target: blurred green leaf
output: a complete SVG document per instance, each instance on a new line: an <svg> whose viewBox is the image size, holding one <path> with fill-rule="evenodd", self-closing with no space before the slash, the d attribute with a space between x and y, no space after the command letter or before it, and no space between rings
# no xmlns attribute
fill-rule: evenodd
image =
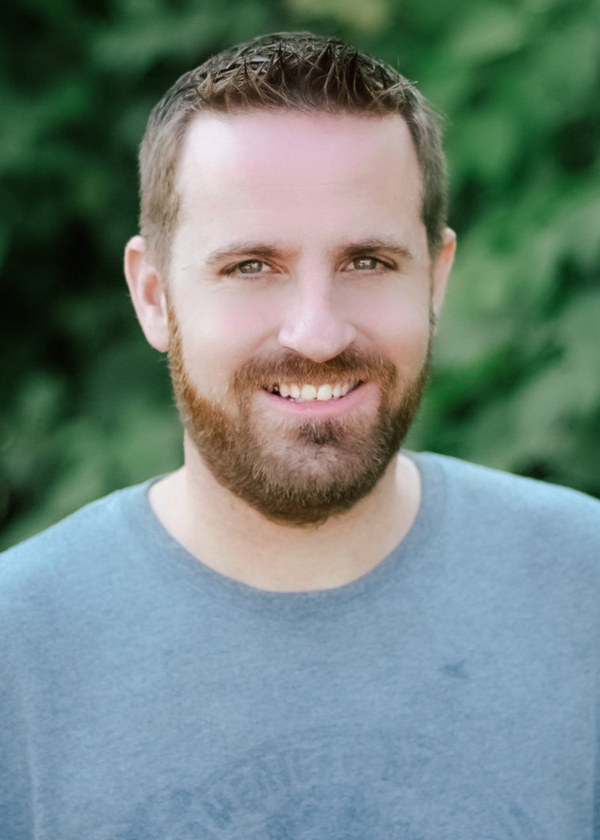
<svg viewBox="0 0 600 840"><path fill-rule="evenodd" d="M450 31L448 41L448 51L451 58L457 63L465 62L474 65L513 53L523 47L526 42L529 27L527 18L522 9L506 6L500 3L489 2L484 5L476 6L470 5L459 26Z"/></svg>

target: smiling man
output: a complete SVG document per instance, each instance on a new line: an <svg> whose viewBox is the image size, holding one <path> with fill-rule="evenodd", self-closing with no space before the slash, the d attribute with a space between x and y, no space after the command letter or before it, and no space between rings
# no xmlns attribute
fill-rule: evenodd
<svg viewBox="0 0 600 840"><path fill-rule="evenodd" d="M263 589L305 590L327 588L349 582L376 565L401 539L415 517L421 487L414 463L397 452L416 412L428 373L433 327L441 306L454 251L454 236L439 217L430 242L422 217L420 167L409 129L401 115L256 108L194 113L181 148L174 190L178 196L177 225L168 244L155 241L149 206L142 207L142 236L127 245L126 270L138 317L152 346L169 353L174 388L185 428L186 464L181 471L155 484L149 492L152 505L162 523L190 552L218 570ZM146 161L159 153L148 146L160 142L150 134L142 151L142 178ZM226 535L209 523L230 521ZM340 538L353 549L340 553Z"/></svg>
<svg viewBox="0 0 600 840"><path fill-rule="evenodd" d="M395 70L332 38L284 32L235 47L182 77L155 107L140 151L141 231L126 246L125 271L138 319L150 344L167 355L184 433L184 465L176 472L97 502L10 553L1 567L2 641L0 788L2 836L13 838L149 838L431 839L600 838L600 818L595 809L600 504L579 494L437 456L401 450L425 388L456 240L446 223L446 180L438 123L422 95Z"/></svg>

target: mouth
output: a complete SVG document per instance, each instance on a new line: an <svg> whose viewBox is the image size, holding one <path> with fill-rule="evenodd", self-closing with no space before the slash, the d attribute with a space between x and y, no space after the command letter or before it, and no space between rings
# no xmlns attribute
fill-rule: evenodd
<svg viewBox="0 0 600 840"><path fill-rule="evenodd" d="M300 403L321 402L336 402L342 400L350 393L356 390L363 384L363 379L348 383L341 383L337 382L318 385L310 383L275 383L269 386L263 386L263 390L288 402Z"/></svg>

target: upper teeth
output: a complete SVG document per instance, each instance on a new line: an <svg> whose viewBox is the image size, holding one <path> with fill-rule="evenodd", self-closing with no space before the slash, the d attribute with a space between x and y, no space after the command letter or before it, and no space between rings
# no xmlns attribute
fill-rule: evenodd
<svg viewBox="0 0 600 840"><path fill-rule="evenodd" d="M311 384L306 384L300 385L293 383L282 383L277 386L280 396L309 401L314 400L324 401L345 396L350 391L353 386L352 384L343 385L337 384L333 385L325 384L317 387Z"/></svg>

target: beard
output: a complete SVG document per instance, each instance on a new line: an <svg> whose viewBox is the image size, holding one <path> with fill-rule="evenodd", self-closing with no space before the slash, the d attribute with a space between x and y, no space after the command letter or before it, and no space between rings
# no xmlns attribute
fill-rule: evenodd
<svg viewBox="0 0 600 840"><path fill-rule="evenodd" d="M400 383L397 368L382 356L365 353L350 348L322 365L288 350L274 357L262 357L248 361L235 372L228 393L235 408L229 410L219 401L211 401L201 395L191 379L184 363L181 335L170 301L168 307L170 337L168 359L175 399L183 425L192 443L217 482L269 520L278 524L296 527L321 525L332 516L344 514L373 490L398 452L418 410L431 371L434 318L430 311L430 331L425 363L411 381ZM265 416L252 405L257 391L278 382L330 382L341 381L376 382L380 387L380 400L376 416L353 413L333 418L304 420L285 416Z"/></svg>

